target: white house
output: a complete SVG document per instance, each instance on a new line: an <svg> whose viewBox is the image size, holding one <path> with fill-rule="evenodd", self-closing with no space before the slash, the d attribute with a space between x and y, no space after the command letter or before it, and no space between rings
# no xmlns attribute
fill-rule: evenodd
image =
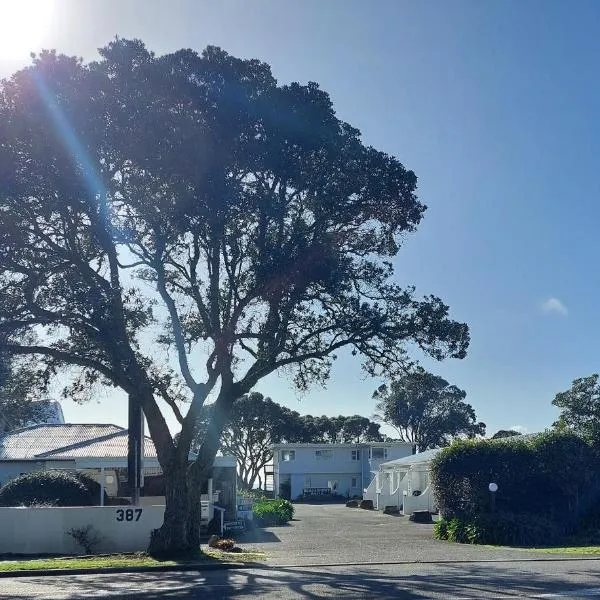
<svg viewBox="0 0 600 600"><path fill-rule="evenodd" d="M368 486L379 469L381 463L410 455L412 451L412 444L403 442L366 442L368 443L328 444L277 444L273 446L273 467L274 489L277 496L295 499L303 494L316 495L335 493L346 496L362 496L364 489Z"/></svg>
<svg viewBox="0 0 600 600"><path fill-rule="evenodd" d="M363 498L373 501L374 508L381 510L392 505L408 516L418 510L438 511L430 480L430 467L431 461L442 449L432 449L421 453L381 463L378 471L365 492Z"/></svg>

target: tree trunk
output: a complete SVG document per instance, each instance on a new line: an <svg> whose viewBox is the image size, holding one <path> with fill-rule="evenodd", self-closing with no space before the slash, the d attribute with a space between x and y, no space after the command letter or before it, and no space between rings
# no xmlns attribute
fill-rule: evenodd
<svg viewBox="0 0 600 600"><path fill-rule="evenodd" d="M189 477L189 492L189 516L187 526L187 539L189 547L196 550L200 549L201 519L201 491L208 480L209 476L209 470L199 471L195 471L192 469L188 469ZM212 502L211 497L208 502Z"/></svg>
<svg viewBox="0 0 600 600"><path fill-rule="evenodd" d="M148 552L153 556L162 557L170 557L187 554L191 551L199 551L199 544L193 547L188 537L188 530L190 518L190 507L189 502L187 464L171 464L170 468L165 471L165 512L163 525L158 529L152 531Z"/></svg>

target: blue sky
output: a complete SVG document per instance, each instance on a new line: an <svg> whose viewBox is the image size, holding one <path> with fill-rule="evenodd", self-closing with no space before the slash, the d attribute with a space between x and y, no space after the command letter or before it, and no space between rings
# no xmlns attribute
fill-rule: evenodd
<svg viewBox="0 0 600 600"><path fill-rule="evenodd" d="M0 38L0 75L6 75L27 62L28 51L48 46L89 59L115 35L142 38L156 53L215 44L238 56L268 61L280 82L317 80L331 95L340 117L361 129L365 141L396 156L419 176L419 197L430 207L419 231L408 238L396 262L399 281L417 286L418 293L439 295L451 305L453 317L470 323L472 344L466 360L425 365L464 389L489 433L518 424L534 432L550 425L557 415L550 404L556 392L567 389L574 378L591 374L599 369L600 308L596 267L600 180L600 90L597 61L600 51L600 3L582 0L575 3L542 0L490 2L468 1L380 0L376 3L345 0L259 1L47 0L44 19L35 28L23 25L36 12L9 11L22 0L4 0ZM363 379L358 362L344 356L337 363L328 387L297 397L287 379L277 375L259 384L258 390L301 412L372 415L374 408L371 394L378 382ZM120 397L109 397L83 407L64 402L67 420L126 423L126 406Z"/></svg>

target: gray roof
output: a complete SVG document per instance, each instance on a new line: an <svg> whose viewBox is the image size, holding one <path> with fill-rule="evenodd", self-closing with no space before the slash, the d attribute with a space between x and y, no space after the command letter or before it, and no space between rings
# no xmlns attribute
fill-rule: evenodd
<svg viewBox="0 0 600 600"><path fill-rule="evenodd" d="M405 457L385 462L380 465L380 469L384 470L401 467L410 467L411 465L429 462L441 451L440 447Z"/></svg>
<svg viewBox="0 0 600 600"><path fill-rule="evenodd" d="M0 437L0 460L21 460L34 459L43 454L55 451L60 448L65 448L85 443L122 432L126 434L126 430L119 426L108 424L38 424L12 431Z"/></svg>
<svg viewBox="0 0 600 600"><path fill-rule="evenodd" d="M67 459L82 458L120 458L127 457L128 451L128 431L124 430L119 432L93 440L60 448L38 455L39 458ZM155 446L150 438L145 437L144 442L144 458L157 458Z"/></svg>

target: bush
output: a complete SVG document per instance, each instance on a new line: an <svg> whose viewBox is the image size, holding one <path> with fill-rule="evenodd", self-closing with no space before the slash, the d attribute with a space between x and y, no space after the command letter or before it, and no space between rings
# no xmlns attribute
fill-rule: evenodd
<svg viewBox="0 0 600 600"><path fill-rule="evenodd" d="M434 526L434 536L439 539L460 543L501 545L514 546L527 546L550 545L557 543L561 539L562 532L560 528L554 521L542 516L507 513L495 513L480 516L469 521L455 517L438 521Z"/></svg>
<svg viewBox="0 0 600 600"><path fill-rule="evenodd" d="M254 519L257 525L264 526L283 525L292 519L294 514L294 505L288 500L279 499L275 500L262 500L254 503L253 508Z"/></svg>
<svg viewBox="0 0 600 600"><path fill-rule="evenodd" d="M63 471L46 471L25 474L6 483L0 490L0 506L29 506L42 505L65 506L88 506L98 504L99 496L99 487L97 495L87 487L83 481L87 481L88 477Z"/></svg>
<svg viewBox="0 0 600 600"><path fill-rule="evenodd" d="M492 441L486 440L480 441L474 440L458 441L438 454L432 463L431 474L440 513L447 518L457 517L471 521L478 516L490 512L490 495L487 484L494 481L499 486L496 501L499 512L518 514L543 514L560 521L569 520L574 523L586 494L594 495L598 489L598 457L593 448L577 436L567 433L546 433L532 438L524 439L519 436Z"/></svg>

